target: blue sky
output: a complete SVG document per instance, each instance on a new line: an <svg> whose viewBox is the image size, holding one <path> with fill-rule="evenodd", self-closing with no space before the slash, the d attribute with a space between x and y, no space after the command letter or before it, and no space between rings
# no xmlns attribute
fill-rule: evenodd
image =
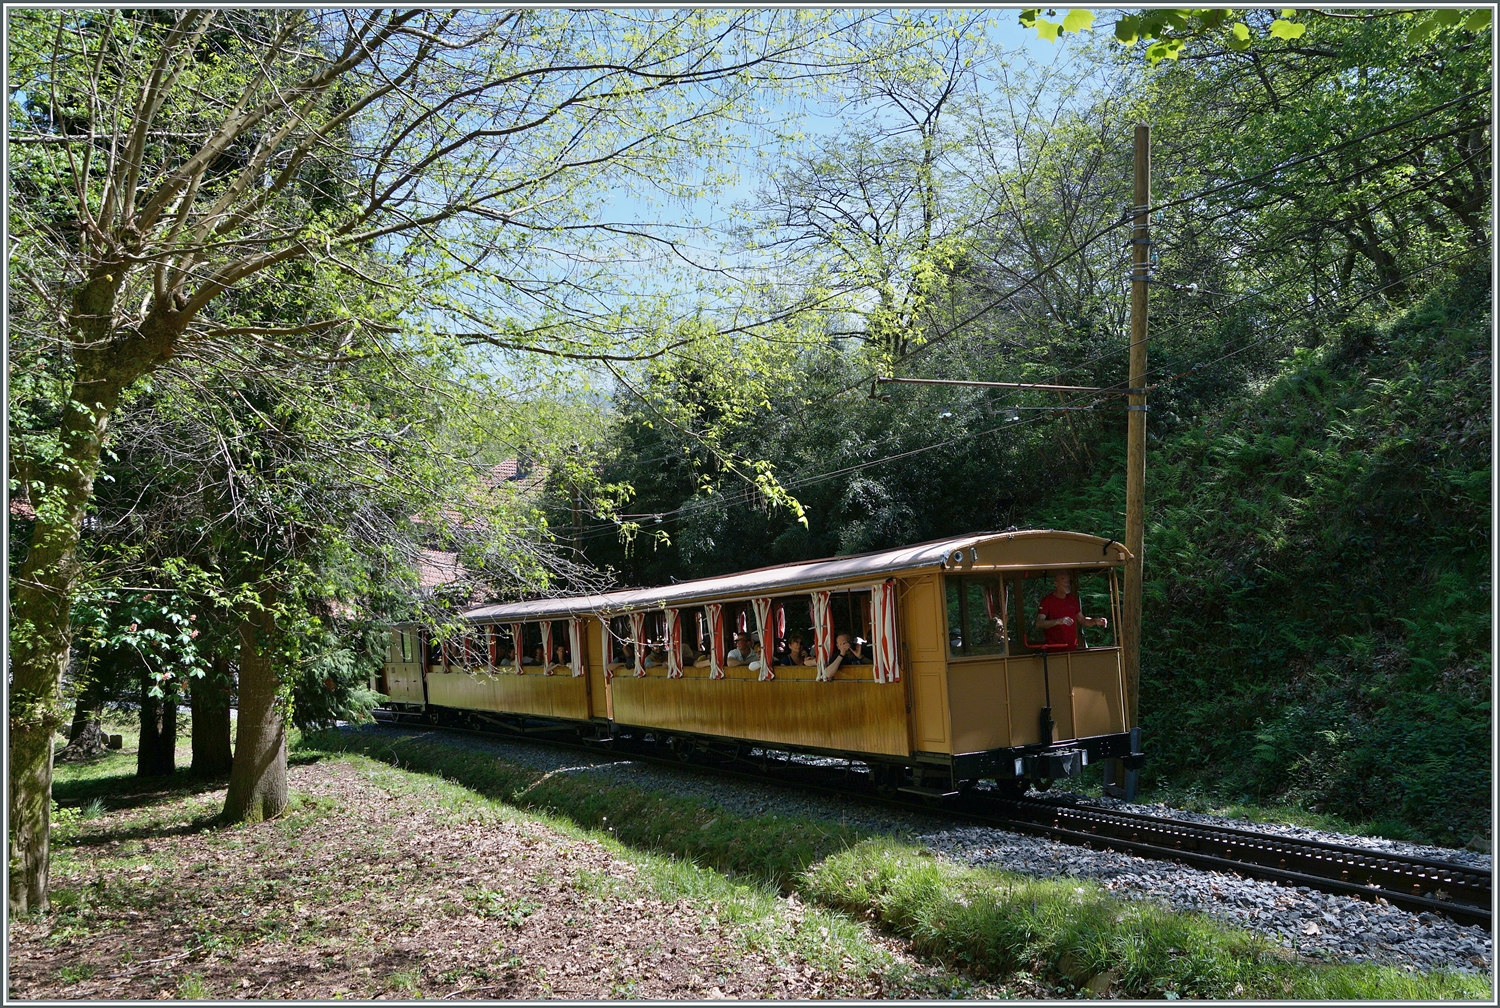
<svg viewBox="0 0 1500 1008"><path fill-rule="evenodd" d="M755 130L742 130L745 152L735 163L739 178L738 184L700 198L684 210L624 192L613 202L611 218L632 222L657 221L677 223L695 220L708 224L725 219L730 206L752 198L756 193L767 159L758 159L748 152L764 141ZM1018 21L1020 7L996 12L990 35L997 47L1011 54L1013 62L1025 62L1037 67L1048 66L1076 49L1080 36L1065 36L1057 43L1041 40L1033 29L1023 28ZM844 124L829 103L807 103L798 107L779 102L771 108L773 114L782 109L784 120L798 115L800 128L810 139L838 133Z"/></svg>

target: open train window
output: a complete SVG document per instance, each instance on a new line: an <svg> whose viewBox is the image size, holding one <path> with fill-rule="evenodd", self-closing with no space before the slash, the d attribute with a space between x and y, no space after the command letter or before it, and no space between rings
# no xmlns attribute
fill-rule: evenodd
<svg viewBox="0 0 1500 1008"><path fill-rule="evenodd" d="M1079 597L1083 614L1091 618L1107 617L1110 623L1107 627L1082 627L1082 646L1090 648L1115 647L1118 642L1109 571L1100 571L1079 571L1075 577L1075 591Z"/></svg>
<svg viewBox="0 0 1500 1008"><path fill-rule="evenodd" d="M523 623L522 628L522 666L541 666L543 657L542 650L541 628L538 623Z"/></svg>
<svg viewBox="0 0 1500 1008"><path fill-rule="evenodd" d="M514 643L510 626L505 624L491 626L491 651L492 663L495 667L514 671Z"/></svg>
<svg viewBox="0 0 1500 1008"><path fill-rule="evenodd" d="M685 669L694 667L697 661L707 653L707 629L705 612L701 606L683 608L679 610L679 631L681 639L681 657L682 665Z"/></svg>
<svg viewBox="0 0 1500 1008"><path fill-rule="evenodd" d="M830 594L830 610L833 617L835 635L847 633L858 640L868 642L870 634L871 593L868 589L835 591Z"/></svg>
<svg viewBox="0 0 1500 1008"><path fill-rule="evenodd" d="M725 631L732 648L734 635L741 633L753 633L757 629L752 603L748 601L734 601L724 603L723 612Z"/></svg>
<svg viewBox="0 0 1500 1008"><path fill-rule="evenodd" d="M553 665L568 665L571 661L571 647L569 635L569 622L565 620L551 620L551 640L552 654L550 659Z"/></svg>
<svg viewBox="0 0 1500 1008"><path fill-rule="evenodd" d="M794 638L800 641L803 655L814 654L814 637L810 596L798 595L776 599L773 605L773 624L778 630L773 653L778 661L782 660L787 650L787 642Z"/></svg>
<svg viewBox="0 0 1500 1008"><path fill-rule="evenodd" d="M397 631L399 654L399 660L408 663L418 661L417 655L418 647L416 631Z"/></svg>
<svg viewBox="0 0 1500 1008"><path fill-rule="evenodd" d="M607 665L613 668L633 665L633 648L630 644L631 634L630 618L622 615L611 618L608 623L609 639L606 643Z"/></svg>
<svg viewBox="0 0 1500 1008"><path fill-rule="evenodd" d="M1082 616L1093 619L1104 617L1109 619L1109 627L1092 627L1078 626L1078 648L1083 649L1116 646L1117 641L1109 575L1107 571L1062 571L1068 577L1068 593L1077 596ZM1033 647L1046 641L1046 632L1035 627L1036 618L1046 596L1055 593L1057 571L1042 571L1026 575L1022 580L1023 596L1013 640L1021 640Z"/></svg>
<svg viewBox="0 0 1500 1008"><path fill-rule="evenodd" d="M1006 635L1007 613L1005 587L999 578L950 575L945 578L949 647L950 656L1003 655L1008 651Z"/></svg>

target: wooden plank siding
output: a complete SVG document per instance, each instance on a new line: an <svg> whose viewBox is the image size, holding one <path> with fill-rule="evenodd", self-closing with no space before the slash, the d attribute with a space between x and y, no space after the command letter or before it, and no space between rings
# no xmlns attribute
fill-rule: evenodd
<svg viewBox="0 0 1500 1008"><path fill-rule="evenodd" d="M428 702L437 705L466 709L512 713L586 721L589 715L587 682L584 678L565 673L548 676L540 673L519 675L505 672L493 673L486 669L442 672L440 666L434 666L427 676Z"/></svg>
<svg viewBox="0 0 1500 1008"><path fill-rule="evenodd" d="M778 678L769 682L738 678L723 679L616 676L612 682L616 722L627 725L843 751L907 756L906 693L900 684L858 680L821 682Z"/></svg>
<svg viewBox="0 0 1500 1008"><path fill-rule="evenodd" d="M902 671L909 680L912 697L912 744L914 750L933 753L951 753L951 726L949 708L946 658L947 634L939 579L935 574L903 581L902 630L904 664L910 666Z"/></svg>
<svg viewBox="0 0 1500 1008"><path fill-rule="evenodd" d="M976 752L996 748L1037 744L1041 741L1038 713L1046 700L1040 655L951 660L947 670L954 753ZM1058 653L1047 658L1054 726L1054 742L1124 731L1123 682L1119 647Z"/></svg>
<svg viewBox="0 0 1500 1008"><path fill-rule="evenodd" d="M422 677L422 668L420 663L393 663L389 662L384 665L385 680L388 691L386 695L393 701L405 703L424 703Z"/></svg>

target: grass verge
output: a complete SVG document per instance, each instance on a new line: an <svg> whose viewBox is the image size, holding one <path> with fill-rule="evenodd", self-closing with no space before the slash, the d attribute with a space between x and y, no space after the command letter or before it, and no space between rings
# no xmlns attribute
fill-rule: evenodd
<svg viewBox="0 0 1500 1008"><path fill-rule="evenodd" d="M1086 882L1031 879L997 870L957 865L936 858L923 848L874 837L823 861L804 876L800 884L809 899L853 913L869 915L911 942L917 951L966 967L981 976L1008 976L1025 970L1099 994L1112 987L1132 996L1162 998L1252 998L1430 1000L1489 1000L1490 986L1486 978L1449 971L1421 974L1394 967L1362 965L1311 965L1290 959L1284 951L1253 934L1224 926L1203 915L1171 912L1150 904L1123 901Z"/></svg>
<svg viewBox="0 0 1500 1008"><path fill-rule="evenodd" d="M1358 964L1324 965L1296 961L1264 939L1197 914L1184 914L1121 899L1083 882L1036 879L941 861L919 847L823 821L770 817L739 817L719 808L672 795L604 785L509 764L448 745L440 736L378 736L336 731L309 737L303 744L333 751L357 751L417 771L449 778L490 797L588 827L606 830L619 842L758 879L800 892L809 902L877 922L912 943L918 952L1000 982L1038 982L1059 993L1116 993L1144 997L1426 1000L1489 1000L1491 988L1487 978L1450 971L1415 973L1401 968ZM653 871L670 884L683 861L658 861ZM692 874L693 885L734 885L713 875Z"/></svg>

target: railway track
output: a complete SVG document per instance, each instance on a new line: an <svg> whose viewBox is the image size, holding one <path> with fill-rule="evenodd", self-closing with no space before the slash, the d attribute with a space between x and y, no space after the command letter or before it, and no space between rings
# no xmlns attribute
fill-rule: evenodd
<svg viewBox="0 0 1500 1008"><path fill-rule="evenodd" d="M1490 871L1456 863L1393 855L1370 849L1139 813L1096 808L1042 798L1004 799L977 792L938 804L877 795L868 783L868 776L845 767L816 766L789 759L739 757L754 769L739 769L732 765L710 765L662 754L662 742L618 736L605 745L545 739L548 743L595 753L606 751L642 761L765 782L770 780L808 790L865 800L926 815L939 815L1093 848L1102 848L1379 902L1383 901L1410 911L1442 914L1463 925L1491 926L1492 881ZM514 732L443 726L445 730L509 740L538 737ZM385 723L434 727L420 722L381 717Z"/></svg>
<svg viewBox="0 0 1500 1008"><path fill-rule="evenodd" d="M1201 824L1168 817L1076 806L1042 800L993 800L993 808L973 816L991 824L1086 846L1100 846L1135 854L1362 898L1374 902L1382 900L1407 910L1444 914L1461 924L1491 927L1491 872L1461 864L1393 855L1365 848L1281 836L1263 832Z"/></svg>

